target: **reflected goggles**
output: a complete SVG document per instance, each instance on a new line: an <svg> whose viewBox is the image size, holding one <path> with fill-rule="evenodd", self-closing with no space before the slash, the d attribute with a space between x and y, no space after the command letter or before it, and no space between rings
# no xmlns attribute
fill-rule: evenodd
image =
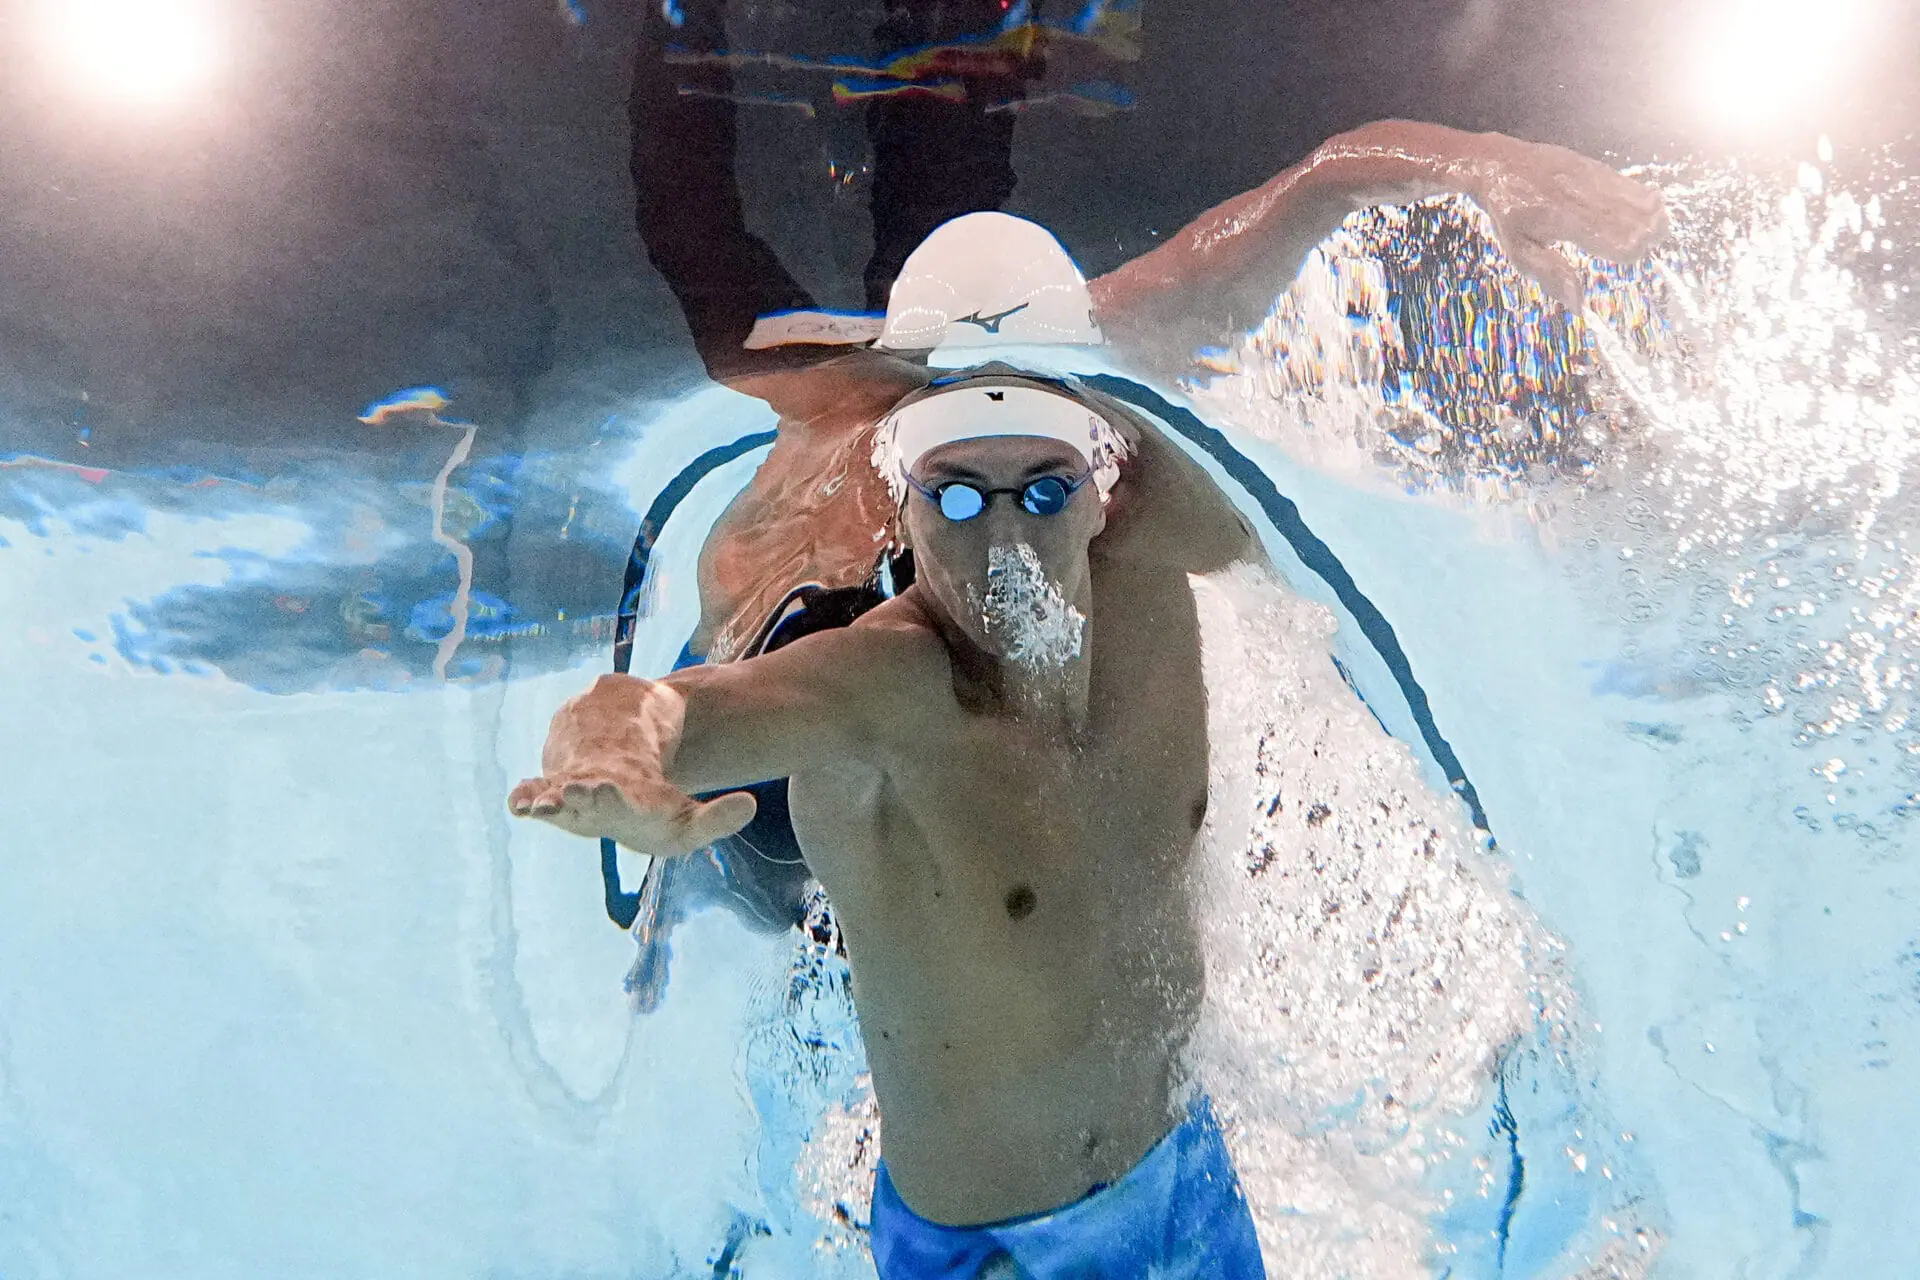
<svg viewBox="0 0 1920 1280"><path fill-rule="evenodd" d="M947 481L930 488L909 474L904 477L909 487L935 505L949 522L960 523L971 520L980 515L994 496L1002 494L1016 495L1023 510L1034 516L1054 516L1064 510L1074 493L1094 477L1090 469L1075 479L1069 480L1057 475L1042 475L1017 488L986 488L964 481Z"/></svg>

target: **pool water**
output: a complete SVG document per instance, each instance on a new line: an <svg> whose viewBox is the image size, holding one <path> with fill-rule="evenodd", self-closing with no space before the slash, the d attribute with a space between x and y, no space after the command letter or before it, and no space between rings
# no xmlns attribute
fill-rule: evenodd
<svg viewBox="0 0 1920 1280"><path fill-rule="evenodd" d="M1693 161L1645 169L1672 199L1675 246L1631 272L1595 266L1587 314L1557 319L1488 247L1477 213L1453 201L1350 219L1264 319L1184 386L1139 387L1143 397L1213 428L1284 497L1390 631L1400 656L1272 519L1248 480L1193 449L1259 526L1280 572L1201 583L1215 710L1213 1004L1196 1065L1225 1106L1276 1276L1900 1276L1920 1270L1920 1249L1899 1228L1920 1192L1905 1138L1920 1128L1909 1068L1920 1045L1920 718L1920 356L1912 249L1920 191L1894 156L1831 157L1774 170ZM9 779L0 857L0 1277L864 1276L862 1183L880 1143L842 964L819 937L762 937L716 910L679 929L663 1006L636 1017L620 987L634 943L606 923L587 843L506 817L501 797L533 763L550 710L608 663L619 570L638 519L697 456L772 425L759 403L710 387L632 405L591 463L531 451L467 461L456 418L407 423L404 484L316 455L225 474L139 474L12 458L0 474L0 773ZM651 550L631 669L667 671L697 620L693 563L705 533L766 452L755 448L709 472L681 497Z"/></svg>

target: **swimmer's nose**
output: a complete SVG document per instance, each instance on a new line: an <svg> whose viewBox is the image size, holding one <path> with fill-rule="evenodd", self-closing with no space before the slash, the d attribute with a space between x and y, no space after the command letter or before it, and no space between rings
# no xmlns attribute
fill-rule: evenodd
<svg viewBox="0 0 1920 1280"><path fill-rule="evenodd" d="M1017 503L1002 500L994 503L976 519L982 522L990 545L1010 550L1017 544L1031 541L1029 522L1035 519L1021 509Z"/></svg>

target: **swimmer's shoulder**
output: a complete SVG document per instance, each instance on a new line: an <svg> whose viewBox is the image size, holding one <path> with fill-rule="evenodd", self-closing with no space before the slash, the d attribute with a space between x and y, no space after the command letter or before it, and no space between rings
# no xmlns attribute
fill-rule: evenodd
<svg viewBox="0 0 1920 1280"><path fill-rule="evenodd" d="M1100 392L1091 397L1127 442L1131 452L1112 491L1105 530L1094 542L1094 556L1116 563L1150 564L1191 573L1210 573L1235 562L1261 556L1255 530L1205 471L1166 435L1163 428L1130 405Z"/></svg>
<svg viewBox="0 0 1920 1280"><path fill-rule="evenodd" d="M943 639L926 621L923 611L905 593L864 613L849 625L807 635L754 662L784 664L792 689L815 708L823 731L818 751L809 757L807 772L856 766L886 775L922 745L947 733L954 702L950 659Z"/></svg>
<svg viewBox="0 0 1920 1280"><path fill-rule="evenodd" d="M949 676L950 660L946 643L930 620L918 586L914 586L860 615L847 629L851 639L879 671L892 678L915 682L925 678Z"/></svg>
<svg viewBox="0 0 1920 1280"><path fill-rule="evenodd" d="M781 678L800 682L838 707L840 718L886 725L898 724L916 706L944 692L950 697L951 666L945 642L931 624L913 588L861 614L850 625L809 634L752 663L780 669Z"/></svg>

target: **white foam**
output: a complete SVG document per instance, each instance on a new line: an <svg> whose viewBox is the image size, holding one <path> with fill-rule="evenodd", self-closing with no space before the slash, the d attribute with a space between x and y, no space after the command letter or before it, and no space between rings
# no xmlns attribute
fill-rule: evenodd
<svg viewBox="0 0 1920 1280"><path fill-rule="evenodd" d="M1004 645L1004 656L1036 674L1058 670L1081 653L1086 617L1066 601L1057 584L1047 575L1035 550L1025 542L1009 547L994 545L988 552L987 588L983 597L969 586L970 603L979 610L988 635Z"/></svg>
<svg viewBox="0 0 1920 1280"><path fill-rule="evenodd" d="M1195 581L1210 699L1212 802L1198 871L1209 989L1191 1066L1214 1100L1255 1215L1270 1274L1297 1277L1426 1277L1435 1242L1427 1217L1441 1208L1430 1175L1460 1147L1447 1127L1485 1094L1500 1050L1532 1029L1536 1007L1562 1018L1571 999L1547 958L1554 948L1483 854L1452 801L1429 790L1409 749L1380 729L1330 662L1333 617L1266 574L1243 566Z"/></svg>

